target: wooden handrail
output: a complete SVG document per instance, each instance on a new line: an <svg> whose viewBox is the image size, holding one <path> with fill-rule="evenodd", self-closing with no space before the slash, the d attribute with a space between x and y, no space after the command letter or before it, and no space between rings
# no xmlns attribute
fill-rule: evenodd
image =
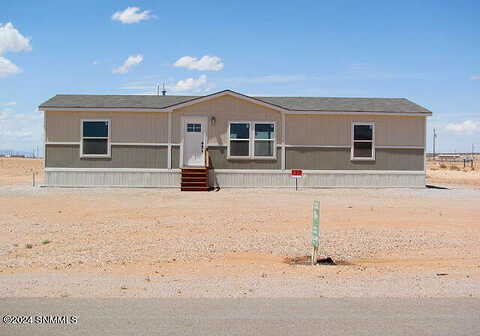
<svg viewBox="0 0 480 336"><path fill-rule="evenodd" d="M209 154L208 147L205 147L204 151L205 165L206 168L209 168Z"/></svg>

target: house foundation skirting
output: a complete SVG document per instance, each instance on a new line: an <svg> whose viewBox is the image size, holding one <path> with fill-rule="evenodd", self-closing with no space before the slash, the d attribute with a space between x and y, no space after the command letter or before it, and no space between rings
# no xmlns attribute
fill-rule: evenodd
<svg viewBox="0 0 480 336"><path fill-rule="evenodd" d="M176 169L169 170L165 169L87 169L61 168L46 168L44 186L53 187L154 187L165 188L170 187L179 188L181 176L180 170ZM419 188L425 186L425 171L320 171L306 170L302 178L298 178L298 186L302 188L334 188L338 187L349 188L368 188L401 187ZM291 177L290 171L274 170L237 170L219 169L210 171L210 185L222 188L230 187L247 188L258 187L262 188L267 187L277 188L282 187L295 188L295 179Z"/></svg>

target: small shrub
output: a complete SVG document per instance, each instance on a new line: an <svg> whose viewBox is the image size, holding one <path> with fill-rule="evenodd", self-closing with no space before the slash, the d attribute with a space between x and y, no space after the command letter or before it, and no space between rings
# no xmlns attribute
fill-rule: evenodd
<svg viewBox="0 0 480 336"><path fill-rule="evenodd" d="M461 169L459 167L455 165L451 165L450 168L450 170L454 171L458 171Z"/></svg>
<svg viewBox="0 0 480 336"><path fill-rule="evenodd" d="M33 245L31 244L27 244L24 246L28 249L32 249L33 247Z"/></svg>
<svg viewBox="0 0 480 336"><path fill-rule="evenodd" d="M433 166L429 169L433 171L439 170L440 169L436 166Z"/></svg>
<svg viewBox="0 0 480 336"><path fill-rule="evenodd" d="M43 243L41 244L45 245L51 243L51 241L49 240L45 240L41 242Z"/></svg>
<svg viewBox="0 0 480 336"><path fill-rule="evenodd" d="M447 167L448 166L444 163L440 163L439 167L442 169L446 169Z"/></svg>

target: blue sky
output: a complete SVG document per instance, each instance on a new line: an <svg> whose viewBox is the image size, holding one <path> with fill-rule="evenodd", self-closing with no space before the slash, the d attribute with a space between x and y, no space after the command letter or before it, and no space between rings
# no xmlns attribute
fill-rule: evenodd
<svg viewBox="0 0 480 336"><path fill-rule="evenodd" d="M433 111L435 115L429 121L428 143L431 149L431 128L438 128L438 150L443 151L470 151L472 142L480 149L480 1L189 1L21 1L5 0L0 3L0 149L29 150L42 143L43 116L36 110L39 104L58 93L123 94L154 94L156 83L166 81L169 94L205 94L228 88L245 94L358 97L405 97Z"/></svg>

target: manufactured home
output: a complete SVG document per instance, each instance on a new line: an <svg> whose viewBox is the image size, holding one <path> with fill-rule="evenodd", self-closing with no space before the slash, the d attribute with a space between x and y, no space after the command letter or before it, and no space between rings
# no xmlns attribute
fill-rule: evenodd
<svg viewBox="0 0 480 336"><path fill-rule="evenodd" d="M291 170L301 170L303 174L297 181L300 187L425 187L425 171L426 121L430 111L406 99L398 98L259 97L245 95L229 90L204 96L144 95L57 95L39 106L44 113L45 151L45 185L73 187L119 186L124 187L173 187L185 190L208 190L215 187L291 187L295 185Z"/></svg>

